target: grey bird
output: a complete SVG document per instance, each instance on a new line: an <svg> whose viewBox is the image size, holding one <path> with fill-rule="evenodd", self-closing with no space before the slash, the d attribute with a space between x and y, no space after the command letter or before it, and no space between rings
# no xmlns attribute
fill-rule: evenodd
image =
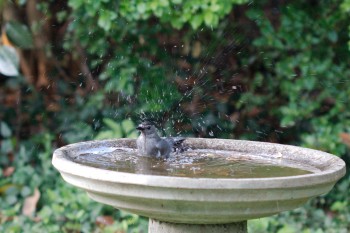
<svg viewBox="0 0 350 233"><path fill-rule="evenodd" d="M144 122L139 124L137 128L141 133L137 140L137 145L138 153L141 155L165 158L168 158L172 152L182 152L186 150L186 149L182 144L185 138L179 137L173 137L175 138L169 137L163 138L159 136L154 125L150 122Z"/></svg>

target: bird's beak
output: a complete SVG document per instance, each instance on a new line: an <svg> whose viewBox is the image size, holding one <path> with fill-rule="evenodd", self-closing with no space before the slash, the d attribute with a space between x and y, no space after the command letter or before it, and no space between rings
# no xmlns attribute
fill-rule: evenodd
<svg viewBox="0 0 350 233"><path fill-rule="evenodd" d="M145 129L143 125L140 124L137 128L136 126L136 129L141 131Z"/></svg>

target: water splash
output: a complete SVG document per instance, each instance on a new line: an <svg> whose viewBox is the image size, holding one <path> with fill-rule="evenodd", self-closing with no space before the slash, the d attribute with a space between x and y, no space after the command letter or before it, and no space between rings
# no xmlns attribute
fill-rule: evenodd
<svg viewBox="0 0 350 233"><path fill-rule="evenodd" d="M291 176L308 174L313 173L301 165L288 163L281 158L274 160L264 157L236 152L209 150L190 150L183 153L174 155L167 159L159 159L138 155L135 149L125 148L103 147L81 151L78 156L74 158L75 162L89 166L104 169L122 172L150 175L171 176L180 177L203 178L255 178Z"/></svg>

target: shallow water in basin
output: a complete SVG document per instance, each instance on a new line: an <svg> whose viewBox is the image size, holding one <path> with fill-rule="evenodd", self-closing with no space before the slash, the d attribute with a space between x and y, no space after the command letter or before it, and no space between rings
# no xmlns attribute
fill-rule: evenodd
<svg viewBox="0 0 350 233"><path fill-rule="evenodd" d="M272 159L267 156L262 156L246 154L231 151L197 150L190 150L180 154L175 154L167 159L162 159L143 156L139 156L135 149L126 148L100 147L78 152L73 159L75 162L97 168L129 173L153 175L182 177L201 178L256 178L279 177L292 176L310 174L312 169L308 169L299 164L277 158Z"/></svg>

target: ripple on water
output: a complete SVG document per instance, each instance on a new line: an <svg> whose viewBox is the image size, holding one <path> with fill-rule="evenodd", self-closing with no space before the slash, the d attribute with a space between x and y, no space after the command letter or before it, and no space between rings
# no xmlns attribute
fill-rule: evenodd
<svg viewBox="0 0 350 233"><path fill-rule="evenodd" d="M183 177L200 178L256 178L279 177L291 176L308 174L312 173L310 168L306 168L301 164L294 163L281 158L277 159L268 158L268 156L264 156L245 154L239 152L229 151L201 150L190 150L183 153L174 155L167 159L160 159L144 156L139 156L135 149L128 148L102 147L82 151L74 159L75 162L89 166L104 169L122 172L141 174L154 175Z"/></svg>

